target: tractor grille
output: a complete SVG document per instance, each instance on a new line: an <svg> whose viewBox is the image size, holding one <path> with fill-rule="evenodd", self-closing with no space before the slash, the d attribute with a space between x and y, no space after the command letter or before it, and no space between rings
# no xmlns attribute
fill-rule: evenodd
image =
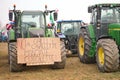
<svg viewBox="0 0 120 80"><path fill-rule="evenodd" d="M77 37L78 39L77 35L66 35L66 40L68 41L68 45L67 43L66 48L70 49L68 50L72 50L76 51L77 47Z"/></svg>

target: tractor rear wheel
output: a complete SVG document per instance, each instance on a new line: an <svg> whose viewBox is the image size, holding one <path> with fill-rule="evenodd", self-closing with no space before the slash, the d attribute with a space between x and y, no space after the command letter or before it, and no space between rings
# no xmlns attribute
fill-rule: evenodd
<svg viewBox="0 0 120 80"><path fill-rule="evenodd" d="M89 53L91 46L91 40L88 32L85 28L81 28L83 29L80 29L80 33L78 39L78 55L81 62L86 63L95 63L95 57L91 57L90 58Z"/></svg>
<svg viewBox="0 0 120 80"><path fill-rule="evenodd" d="M119 55L118 48L114 40L110 39L100 39L99 41L98 39L97 45L97 49L96 58L98 69L102 72L110 72L117 71L119 66Z"/></svg>
<svg viewBox="0 0 120 80"><path fill-rule="evenodd" d="M16 42L13 42L9 43L9 54L10 58L9 56L10 60L10 71L13 72L22 71L23 67L23 65L17 63L17 51Z"/></svg>
<svg viewBox="0 0 120 80"><path fill-rule="evenodd" d="M61 47L61 60L63 61L59 62L55 62L53 66L51 67L54 69L63 69L65 67L66 61L66 52L64 42L61 41L60 45Z"/></svg>
<svg viewBox="0 0 120 80"><path fill-rule="evenodd" d="M9 53L10 55L10 51L9 42L8 44L8 64L10 64L10 56Z"/></svg>

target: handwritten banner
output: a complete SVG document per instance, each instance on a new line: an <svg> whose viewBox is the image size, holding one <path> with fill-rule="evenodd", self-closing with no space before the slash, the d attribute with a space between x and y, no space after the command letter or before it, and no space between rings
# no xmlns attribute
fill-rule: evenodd
<svg viewBox="0 0 120 80"><path fill-rule="evenodd" d="M60 39L58 38L20 38L18 39L17 40L17 51L18 59L18 63L23 64L27 64L28 66L33 65L41 65L54 64L54 62L61 62L61 53L60 48L61 50L60 45Z"/></svg>

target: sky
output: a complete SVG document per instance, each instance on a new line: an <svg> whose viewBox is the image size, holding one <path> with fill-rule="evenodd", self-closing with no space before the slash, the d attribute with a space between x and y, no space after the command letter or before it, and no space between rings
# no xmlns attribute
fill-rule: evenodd
<svg viewBox="0 0 120 80"><path fill-rule="evenodd" d="M43 12L45 8L44 7L46 4L48 7L48 9L58 9L58 20L82 20L87 23L91 22L90 21L90 13L89 15L87 8L88 10L88 6L101 3L120 3L120 1L118 0L0 0L0 25L3 26L8 22L8 11L11 9L13 9L13 5L16 4L16 9L23 10L43 10Z"/></svg>

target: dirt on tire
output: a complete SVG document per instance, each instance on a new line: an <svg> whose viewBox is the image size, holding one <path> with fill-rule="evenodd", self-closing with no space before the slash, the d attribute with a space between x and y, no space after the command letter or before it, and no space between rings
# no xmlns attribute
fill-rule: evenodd
<svg viewBox="0 0 120 80"><path fill-rule="evenodd" d="M7 60L10 61L10 70L12 72L16 72L24 70L23 69L23 65L19 64L17 64L17 51L16 42L12 42L8 44L10 45L8 46L10 46L8 51L9 53L9 57L10 55L9 59L11 60ZM8 63L9 63L9 62L8 62Z"/></svg>

